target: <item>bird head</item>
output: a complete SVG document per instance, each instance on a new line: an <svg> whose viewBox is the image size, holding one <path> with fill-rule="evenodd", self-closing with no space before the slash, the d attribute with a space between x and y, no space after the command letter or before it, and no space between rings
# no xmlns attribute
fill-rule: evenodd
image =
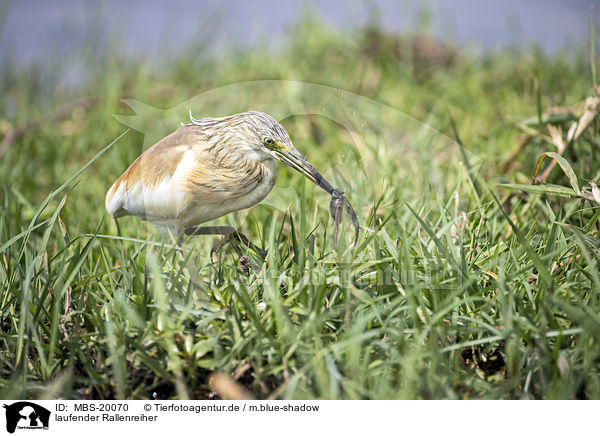
<svg viewBox="0 0 600 436"><path fill-rule="evenodd" d="M262 152L288 165L302 174L326 191L331 194L334 190L333 186L314 168L308 162L298 150L294 146L285 128L269 115L261 112L247 112L248 122L251 126L256 136L256 141L255 146Z"/></svg>
<svg viewBox="0 0 600 436"><path fill-rule="evenodd" d="M251 111L220 118L209 118L195 119L190 115L190 125L200 126L204 128L216 142L227 144L239 154L244 148L246 153L251 153L261 160L273 158L283 162L298 171L330 194L334 191L333 186L316 170L308 162L294 146L285 128L272 117L265 113L257 111Z"/></svg>

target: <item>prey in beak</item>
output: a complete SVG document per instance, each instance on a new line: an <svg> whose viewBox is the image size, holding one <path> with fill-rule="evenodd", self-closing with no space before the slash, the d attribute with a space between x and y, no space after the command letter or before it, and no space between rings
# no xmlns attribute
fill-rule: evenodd
<svg viewBox="0 0 600 436"><path fill-rule="evenodd" d="M334 220L334 248L337 248L338 232L344 208L352 220L355 232L355 237L354 244L356 244L359 234L359 225L357 216L352 206L344 195L344 192L335 188L291 145L282 144L268 137L264 143L276 158L301 173L332 196L329 207L331 216ZM273 143L268 143L270 139Z"/></svg>

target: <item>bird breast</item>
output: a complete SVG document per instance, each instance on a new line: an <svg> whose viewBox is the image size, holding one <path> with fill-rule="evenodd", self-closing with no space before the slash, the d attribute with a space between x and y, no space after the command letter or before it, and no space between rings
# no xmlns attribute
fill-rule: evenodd
<svg viewBox="0 0 600 436"><path fill-rule="evenodd" d="M275 183L277 175L277 162L273 159L262 160L253 158L236 159L232 157L227 159L219 159L214 156L184 156L173 176L172 181L174 190L182 195L178 215L179 227L190 227L222 216L235 211L248 208L255 205L264 199L272 189ZM191 150L185 154L192 154Z"/></svg>

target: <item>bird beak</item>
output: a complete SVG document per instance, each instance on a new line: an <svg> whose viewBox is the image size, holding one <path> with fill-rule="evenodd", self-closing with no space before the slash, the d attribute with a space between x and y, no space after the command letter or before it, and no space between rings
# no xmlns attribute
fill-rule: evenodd
<svg viewBox="0 0 600 436"><path fill-rule="evenodd" d="M359 224L358 219L354 210L342 191L335 189L317 170L313 168L299 152L292 146L284 146L278 143L278 147L271 149L275 157L304 175L331 195L330 212L335 221L334 234L334 248L337 248L337 242L338 228L344 208L350 216L355 230L355 239L354 244L357 244L359 233Z"/></svg>
<svg viewBox="0 0 600 436"><path fill-rule="evenodd" d="M281 147L278 149L273 150L275 157L304 175L320 187L330 194L332 194L334 190L333 186L315 169L307 161L298 151L293 148L287 148Z"/></svg>

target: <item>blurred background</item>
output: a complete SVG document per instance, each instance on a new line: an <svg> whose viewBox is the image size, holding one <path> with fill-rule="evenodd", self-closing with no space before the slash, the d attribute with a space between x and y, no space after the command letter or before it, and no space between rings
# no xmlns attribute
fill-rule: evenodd
<svg viewBox="0 0 600 436"><path fill-rule="evenodd" d="M175 57L192 43L204 40L210 44L206 49L217 51L228 45L245 48L261 43L273 49L282 49L282 41L305 14L310 14L326 27L351 33L368 24L377 24L382 31L400 35L426 31L437 40L480 52L509 47L517 49L537 45L548 53L555 53L562 49L570 50L583 44L589 37L589 17L593 0L549 0L485 2L473 0L448 0L426 1L404 0L301 1L277 2L267 0L230 2L181 0L169 1L149 0L88 2L84 0L27 1L5 2L2 7L4 25L0 37L0 47L3 57L24 66L37 62L49 65L66 61L91 37L112 40L116 35L120 38L124 54L155 62Z"/></svg>
<svg viewBox="0 0 600 436"><path fill-rule="evenodd" d="M20 70L34 67L46 72L60 74L60 82L70 87L85 80L87 58L81 56L84 51L95 57L105 55L108 50L116 51L125 58L137 60L155 69L168 68L170 64L186 53L198 58L221 55L234 50L248 50L259 47L274 55L289 49L290 36L309 23L329 32L340 34L348 44L358 43L357 34L362 29L370 29L382 34L399 37L426 36L431 39L417 41L416 50L421 56L450 58L450 53L441 53L441 48L450 47L459 52L465 51L479 55L502 49L522 50L535 47L550 55L582 48L590 39L590 17L594 1L586 0L561 1L553 0L482 2L471 0L453 0L421 1L408 0L302 1L278 2L263 0L253 2L235 1L230 2L181 0L166 2L156 0L121 2L115 0L92 2L83 0L49 1L5 1L0 8L0 68L10 66Z"/></svg>

